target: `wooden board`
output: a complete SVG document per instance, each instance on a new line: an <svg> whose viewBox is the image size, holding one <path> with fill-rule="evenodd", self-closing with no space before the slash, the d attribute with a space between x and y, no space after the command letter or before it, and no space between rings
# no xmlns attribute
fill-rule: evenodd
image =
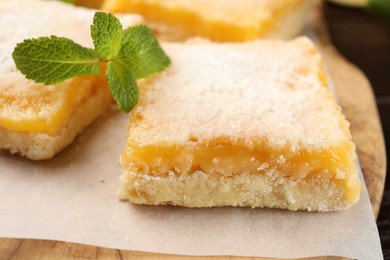
<svg viewBox="0 0 390 260"><path fill-rule="evenodd" d="M318 36L325 61L335 86L339 101L344 113L351 124L351 128L353 139L356 144L360 162L365 178L374 213L377 217L382 198L386 172L386 154L382 130L371 86L364 74L351 64L346 61L334 48L329 40L320 9L313 14L313 25ZM0 259L113 259L128 259L132 258L155 259L199 259L199 257L170 255L131 251L109 249L64 242L39 240L15 239L5 239L0 239ZM320 257L316 258L306 258L307 260L314 259L326 260L331 259L346 259L338 257ZM207 257L213 259L236 259L237 257L217 257ZM271 258L254 258L238 257L242 259L259 259L266 260Z"/></svg>
<svg viewBox="0 0 390 260"><path fill-rule="evenodd" d="M313 14L313 24L323 52L324 59L337 92L338 101L351 125L352 138L356 145L360 164L363 172L372 206L375 217L378 216L384 189L386 174L386 150L383 133L374 95L370 83L364 74L358 68L347 61L338 53L330 42L324 21L321 10Z"/></svg>

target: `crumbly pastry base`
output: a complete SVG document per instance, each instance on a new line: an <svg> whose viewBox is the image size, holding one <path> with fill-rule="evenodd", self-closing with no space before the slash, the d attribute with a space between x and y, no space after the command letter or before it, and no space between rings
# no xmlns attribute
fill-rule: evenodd
<svg viewBox="0 0 390 260"><path fill-rule="evenodd" d="M125 170L121 178L121 189L119 193L120 198L138 204L163 205L170 205L190 207L238 206L242 207L279 208L296 211L301 210L325 212L346 209L358 201L359 196L355 197L353 202L345 200L345 182L336 179L312 178L298 178L294 179L282 176L262 174L250 174L246 173L229 177L208 175L201 170L194 173L177 177L174 173L164 177L154 176L143 173L136 173Z"/></svg>
<svg viewBox="0 0 390 260"><path fill-rule="evenodd" d="M0 149L7 150L13 154L19 154L33 160L42 160L51 158L65 147L68 146L81 131L90 124L98 117L104 113L112 103L112 99L107 90L101 91L95 90L93 94L72 110L74 111L64 123L59 133L54 135L50 135L45 133L34 133L10 131L0 126Z"/></svg>

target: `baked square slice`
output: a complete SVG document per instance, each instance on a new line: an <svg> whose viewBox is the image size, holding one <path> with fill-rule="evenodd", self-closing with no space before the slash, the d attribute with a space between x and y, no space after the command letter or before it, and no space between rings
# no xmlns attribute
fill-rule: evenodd
<svg viewBox="0 0 390 260"><path fill-rule="evenodd" d="M95 76L74 78L57 85L45 86L26 79L16 68L12 58L12 52L17 43L29 38L53 35L67 37L82 45L89 47L93 47L90 32L90 27L95 11L76 7L55 1L8 0L0 0L0 138L0 149L8 150L12 153L17 153L34 160L46 159L50 158L70 143L75 137L79 133L110 106L112 100L104 78ZM137 15L127 15L121 18L124 25L129 26L141 22L141 17Z"/></svg>
<svg viewBox="0 0 390 260"><path fill-rule="evenodd" d="M170 40L181 40L193 36L199 36L208 38L214 41L246 41L261 38L290 38L298 34L302 29L306 16L307 7L315 1L299 0L252 0L236 1L214 0L106 0L102 7L104 11L115 12L127 12L138 13L144 16L146 21L162 38Z"/></svg>
<svg viewBox="0 0 390 260"><path fill-rule="evenodd" d="M164 48L172 60L172 66L156 77L142 82L140 102L132 112L127 132L127 145L121 157L122 171L120 198L139 204L167 204L191 207L237 206L281 208L291 210L330 211L346 209L358 201L361 187L355 163L355 147L351 140L349 125L329 90L322 67L320 54L309 39L302 37L291 41L256 41L238 44L230 43L220 44L199 41L185 44L164 44Z"/></svg>

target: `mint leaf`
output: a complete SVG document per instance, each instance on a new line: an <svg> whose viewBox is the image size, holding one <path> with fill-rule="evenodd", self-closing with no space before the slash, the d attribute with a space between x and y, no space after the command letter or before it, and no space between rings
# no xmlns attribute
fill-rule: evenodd
<svg viewBox="0 0 390 260"><path fill-rule="evenodd" d="M106 60L109 60L117 56L121 47L122 41L123 29L121 24L117 18L111 14L107 13L100 12L96 12L94 16L93 23L91 27L91 34L95 48L98 53L102 57Z"/></svg>
<svg viewBox="0 0 390 260"><path fill-rule="evenodd" d="M160 72L170 65L171 62L168 56L163 51L150 28L144 25L138 25L126 29L123 34L122 47L120 51L120 55L129 58L128 65L137 79L145 78L158 72Z"/></svg>
<svg viewBox="0 0 390 260"><path fill-rule="evenodd" d="M43 83L47 85L58 83L70 78L83 75L100 75L100 69L99 56L94 50L83 47L66 38L52 36L50 37L42 37L34 39L29 39L17 44L13 52L12 56L17 67L27 78L39 83Z"/></svg>
<svg viewBox="0 0 390 260"><path fill-rule="evenodd" d="M16 66L27 78L46 85L59 83L73 77L85 75L100 75L100 61L107 61L106 75L111 94L122 111L128 112L135 106L139 99L139 91L136 80L147 77L163 70L170 65L171 61L164 52L150 29L143 25L131 27L123 31L122 26L117 18L108 13L96 12L91 29L91 34L96 50L83 47L66 38L52 36L26 40L16 46L12 55Z"/></svg>
<svg viewBox="0 0 390 260"><path fill-rule="evenodd" d="M108 62L106 73L106 79L107 77L110 92L117 104L121 110L127 113L135 106L139 99L139 89L131 67L129 62L127 58L119 59Z"/></svg>

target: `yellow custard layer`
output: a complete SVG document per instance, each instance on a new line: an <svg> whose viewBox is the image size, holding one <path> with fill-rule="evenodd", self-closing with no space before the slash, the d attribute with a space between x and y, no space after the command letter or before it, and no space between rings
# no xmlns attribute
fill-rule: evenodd
<svg viewBox="0 0 390 260"><path fill-rule="evenodd" d="M246 41L266 37L280 26L291 26L289 25L279 25L285 18L305 4L305 0L268 0L256 1L252 0L236 1L230 1L214 0L210 1L200 0L170 0L166 1L152 0L106 0L102 7L104 11L115 12L125 12L138 13L144 16L146 20L155 23L172 26L182 31L186 36L200 36L208 38L215 41Z"/></svg>

